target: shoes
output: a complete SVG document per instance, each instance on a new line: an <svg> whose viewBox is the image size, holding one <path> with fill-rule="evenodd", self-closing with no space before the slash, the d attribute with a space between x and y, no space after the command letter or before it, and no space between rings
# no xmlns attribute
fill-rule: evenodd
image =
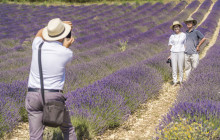
<svg viewBox="0 0 220 140"><path fill-rule="evenodd" d="M173 86L177 86L177 83L174 83Z"/></svg>

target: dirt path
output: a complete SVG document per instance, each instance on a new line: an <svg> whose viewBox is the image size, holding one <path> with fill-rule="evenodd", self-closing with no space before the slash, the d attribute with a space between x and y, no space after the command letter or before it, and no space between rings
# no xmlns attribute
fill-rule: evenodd
<svg viewBox="0 0 220 140"><path fill-rule="evenodd" d="M208 46L206 46L200 55L200 59L203 59L205 56L207 52L215 43L219 34L220 28L220 18L216 29L212 37L212 38L209 43Z"/></svg>
<svg viewBox="0 0 220 140"><path fill-rule="evenodd" d="M163 86L159 96L157 100L153 99L149 101L145 104L142 104L138 110L131 116L129 118L122 126L114 130L107 130L105 134L94 139L100 140L98 139L109 140L138 140L143 140L150 139L154 135L156 126L157 126L159 121L160 121L162 115L165 115L168 111L168 110L172 105L176 98L177 91L179 90L179 86L174 87L169 83L165 83Z"/></svg>
<svg viewBox="0 0 220 140"><path fill-rule="evenodd" d="M133 140L151 139L155 134L155 129L159 122L162 118L161 116L165 115L168 111L169 109L175 101L177 93L179 89L179 85L175 87L173 86L169 83L165 83L162 88L160 92L160 96L155 100L156 99L152 100L149 101L145 104L140 105L139 109L131 116L130 116L128 120L118 128L113 130L108 130L101 136L96 137L95 139L100 140L98 139L109 140ZM28 123L19 123L19 125L10 133L6 135L1 139L6 140L29 140L29 128ZM219 19L218 25L209 44L203 51L200 55L200 59L204 58L204 57L209 49L209 48L215 44L220 28L220 21ZM214 3L213 4L210 8L202 21L202 23L206 19L210 12L212 7L213 7ZM198 10L199 6L194 12Z"/></svg>
<svg viewBox="0 0 220 140"><path fill-rule="evenodd" d="M14 128L14 130L10 133L9 133L2 138L4 140L29 140L29 127L28 123L22 123L24 122L20 123Z"/></svg>
<svg viewBox="0 0 220 140"><path fill-rule="evenodd" d="M201 5L204 0L202 2L201 0L199 6L195 9L196 10L192 12L189 16L190 17L195 13L197 12Z"/></svg>

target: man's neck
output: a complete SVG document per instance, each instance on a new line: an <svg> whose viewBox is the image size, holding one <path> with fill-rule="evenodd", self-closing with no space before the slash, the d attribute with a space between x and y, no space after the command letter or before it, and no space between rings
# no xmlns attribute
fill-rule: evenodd
<svg viewBox="0 0 220 140"><path fill-rule="evenodd" d="M188 27L188 32L191 32L193 29L193 27L189 28Z"/></svg>

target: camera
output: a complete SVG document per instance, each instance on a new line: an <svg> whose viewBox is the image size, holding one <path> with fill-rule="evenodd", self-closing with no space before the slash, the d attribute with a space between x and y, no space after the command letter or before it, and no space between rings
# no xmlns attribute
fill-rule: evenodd
<svg viewBox="0 0 220 140"><path fill-rule="evenodd" d="M71 38L71 30L68 35L67 34L66 38Z"/></svg>
<svg viewBox="0 0 220 140"><path fill-rule="evenodd" d="M172 67L172 63L170 58L168 58L166 62L166 63L170 63L170 67Z"/></svg>

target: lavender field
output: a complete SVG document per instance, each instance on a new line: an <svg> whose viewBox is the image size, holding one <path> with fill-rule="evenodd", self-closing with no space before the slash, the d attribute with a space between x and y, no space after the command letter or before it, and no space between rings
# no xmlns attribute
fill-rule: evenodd
<svg viewBox="0 0 220 140"><path fill-rule="evenodd" d="M106 130L110 128L115 128L127 120L128 116L136 110L140 104L147 102L151 99L157 98L164 82L171 81L171 70L166 60L169 55L168 39L172 32L169 27L175 19L182 22L201 4L198 10L192 16L200 23L213 2L209 0L202 2L196 0L189 3L182 1L176 4L172 2L167 4L157 3L154 4L148 3L138 6L129 4L119 5L94 4L87 6L83 5L79 6L47 6L4 4L0 4L0 97L0 138L12 130L18 123L27 121L27 114L24 107L24 103L31 60L31 49L32 41L37 31L47 25L50 19L59 17L63 20L70 20L73 24L73 29L72 33L76 40L70 48L74 54L74 60L67 66L64 93L67 98L66 103L70 111L72 121L79 139L85 138L89 139L101 134ZM177 97L177 101L174 106L160 124L158 128L158 139L164 139L171 134L175 138L185 129L178 129L177 134L172 134L176 128L181 128L182 125L186 125L195 130L194 134L198 134L202 138L218 139L220 135L220 67L219 62L220 44L218 36L218 40L201 62L190 78L184 84L180 90ZM205 21L197 28L204 33L208 41L202 46L201 51L205 48L211 38L220 18L220 0L217 0ZM202 126L200 130L194 128ZM186 27L182 30L185 31Z"/></svg>

